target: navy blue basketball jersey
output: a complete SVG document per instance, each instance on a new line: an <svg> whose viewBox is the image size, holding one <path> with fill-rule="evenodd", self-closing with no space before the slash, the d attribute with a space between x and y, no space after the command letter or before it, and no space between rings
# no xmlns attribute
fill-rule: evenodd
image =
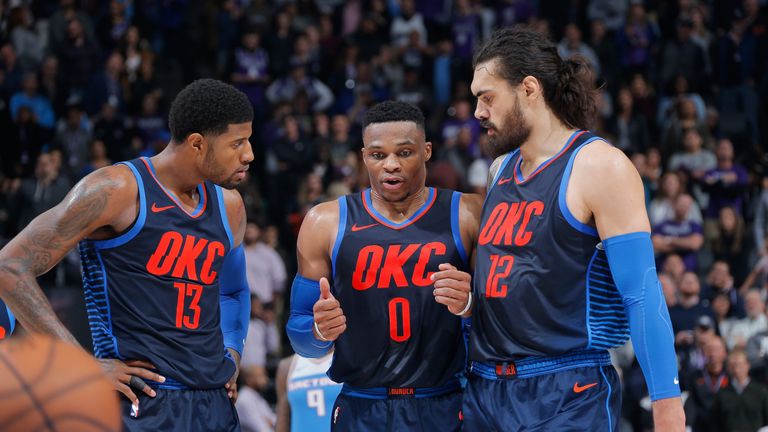
<svg viewBox="0 0 768 432"><path fill-rule="evenodd" d="M484 203L477 246L473 289L475 304L470 342L470 360L485 362L502 361L529 356L552 356L589 348L609 348L623 344L629 336L628 324L621 298L612 278L606 256L595 228L580 222L571 214L566 205L566 190L575 156L582 147L599 138L585 131L576 131L558 153L538 167L525 179L520 170L521 158L519 149L507 155L496 176Z"/></svg>
<svg viewBox="0 0 768 432"><path fill-rule="evenodd" d="M132 226L119 236L106 240L84 240L80 245L86 303L95 356L99 358L144 359L155 365L159 373L167 378L165 387L183 386L195 389L217 388L223 386L235 371L234 362L226 351L220 326L219 285L218 273L226 255L233 246L221 188L208 182L198 185L199 205L189 214L171 193L160 184L149 159L142 158L125 163L132 171L137 181L139 212Z"/></svg>
<svg viewBox="0 0 768 432"><path fill-rule="evenodd" d="M444 305L435 302L431 277L441 263L449 263L464 271L468 269L465 249L461 241L458 219L460 193L429 188L426 203L407 220L400 224L390 221L376 211L372 204L370 189L339 199L340 219L337 237L333 252L333 274L332 293L339 301L346 317L346 331L335 341L334 358L328 374L333 381L359 387L435 387L462 372L466 357L461 318L450 313Z"/></svg>
<svg viewBox="0 0 768 432"><path fill-rule="evenodd" d="M0 340L2 340L9 337L13 331L15 326L15 320L14 316L11 311L1 299L0 301Z"/></svg>

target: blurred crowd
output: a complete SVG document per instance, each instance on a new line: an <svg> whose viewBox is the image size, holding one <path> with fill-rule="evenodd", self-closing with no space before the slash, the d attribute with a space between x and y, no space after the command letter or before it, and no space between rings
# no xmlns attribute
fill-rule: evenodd
<svg viewBox="0 0 768 432"><path fill-rule="evenodd" d="M489 162L470 91L472 50L497 27L525 24L551 37L562 57L582 56L594 70L600 116L593 130L627 153L642 176L662 286L672 319L688 422L693 430L754 430L768 423L768 152L768 0L281 0L0 0L0 236L7 241L35 217L61 200L73 184L92 171L120 160L153 155L168 143L167 109L177 91L196 78L215 77L232 83L248 95L256 112L252 142L256 159L241 190L250 220L245 240L253 310L242 375L250 424L244 430L269 430L274 422L274 371L280 357L291 353L283 329L290 279L295 270L295 238L304 214L315 204L367 187L368 179L360 158L361 120L371 104L392 98L420 106L427 118L427 137L435 146L427 184L484 194ZM630 343L613 354L625 384L622 430L642 430L650 427L650 401ZM40 281L46 289L80 286L77 254L73 254Z"/></svg>

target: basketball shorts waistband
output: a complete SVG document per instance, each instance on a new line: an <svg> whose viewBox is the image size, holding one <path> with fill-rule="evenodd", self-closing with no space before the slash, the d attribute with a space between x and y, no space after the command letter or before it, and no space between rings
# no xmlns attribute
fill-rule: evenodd
<svg viewBox="0 0 768 432"><path fill-rule="evenodd" d="M532 377L559 371L573 369L581 367L604 366L611 365L610 353L604 350L587 350L549 357L530 357L502 362L489 363L472 361L469 367L470 373L482 378L492 380L497 380Z"/></svg>
<svg viewBox="0 0 768 432"><path fill-rule="evenodd" d="M460 381L456 377L437 387L400 387L396 388L390 387L376 387L368 388L354 387L346 384L342 385L341 394L346 396L369 399L394 399L425 398L441 396L459 391L462 389Z"/></svg>
<svg viewBox="0 0 768 432"><path fill-rule="evenodd" d="M165 382L158 382L148 379L144 379L144 380L148 386L154 389L173 390L191 390L191 388L180 382L170 377L165 376Z"/></svg>

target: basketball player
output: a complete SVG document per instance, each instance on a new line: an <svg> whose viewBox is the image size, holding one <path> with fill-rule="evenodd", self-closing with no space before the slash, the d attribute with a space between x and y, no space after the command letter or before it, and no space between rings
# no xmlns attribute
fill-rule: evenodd
<svg viewBox="0 0 768 432"><path fill-rule="evenodd" d="M606 349L622 345L630 335L652 397L656 429L662 431L683 431L684 423L670 320L657 278L640 176L622 152L586 130L596 109L590 70L580 62L560 59L555 46L539 33L518 29L504 29L496 32L476 54L471 89L478 100L475 115L486 129L497 158L492 167L488 193L482 212L473 289L473 320L470 341L470 375L463 408L465 430L616 430L620 414L620 384Z"/></svg>
<svg viewBox="0 0 768 432"><path fill-rule="evenodd" d="M83 266L85 295L95 354L119 391L124 394L122 409L125 430L223 431L240 429L231 399L237 397L234 382L248 322L250 303L241 244L246 224L244 206L235 188L243 179L253 156L249 142L253 110L246 96L231 86L215 80L197 80L182 90L172 104L168 120L173 139L162 152L151 158L142 158L97 170L78 183L61 203L34 220L0 252L0 293L25 327L34 332L47 333L77 343L57 318L35 280L58 262L78 242Z"/></svg>
<svg viewBox="0 0 768 432"><path fill-rule="evenodd" d="M325 356L316 359L302 357L295 354L282 360L279 365L276 378L277 396L277 417L276 432L297 432L310 431L321 432L330 430L330 417L334 403L341 389L341 385L330 380L326 374L331 364L332 354L328 352Z"/></svg>
<svg viewBox="0 0 768 432"><path fill-rule="evenodd" d="M333 381L344 383L331 415L331 429L335 431L385 430L434 431L458 431L461 399L459 376L463 370L466 358L461 316L470 295L469 259L473 250L480 205L480 196L425 187L426 162L431 156L432 144L425 141L424 118L419 109L401 102L382 102L367 112L363 128L363 159L369 174L371 187L363 192L318 205L309 212L301 228L298 241L298 274L292 287L291 310L287 330L295 351L304 357L321 357L333 349L333 359L328 375Z"/></svg>
<svg viewBox="0 0 768 432"><path fill-rule="evenodd" d="M0 302L0 340L6 339L10 336L14 329L15 325L15 320L14 316L9 308L5 304L1 299Z"/></svg>

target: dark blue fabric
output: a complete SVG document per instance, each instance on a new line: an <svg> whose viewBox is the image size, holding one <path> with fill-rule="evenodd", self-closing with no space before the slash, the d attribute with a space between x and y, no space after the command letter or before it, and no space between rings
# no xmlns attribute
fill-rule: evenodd
<svg viewBox="0 0 768 432"><path fill-rule="evenodd" d="M462 393L458 391L447 395L425 398L393 399L371 399L352 397L340 394L335 403L331 417L331 431L336 432L431 432L435 431L446 432L460 431L461 427L459 416L462 400Z"/></svg>
<svg viewBox="0 0 768 432"><path fill-rule="evenodd" d="M154 398L148 396L143 393L138 393L139 401L139 408L138 417L131 417L131 401L121 396L121 410L124 432L207 432L211 431L224 432L237 432L241 430L235 406L229 399L225 388L209 390L156 390L157 394Z"/></svg>
<svg viewBox="0 0 768 432"><path fill-rule="evenodd" d="M524 430L528 432L601 431L617 431L621 405L621 393L618 375L612 366L570 369L533 377L501 380L490 380L471 374L465 391L462 411L464 431L500 432Z"/></svg>

